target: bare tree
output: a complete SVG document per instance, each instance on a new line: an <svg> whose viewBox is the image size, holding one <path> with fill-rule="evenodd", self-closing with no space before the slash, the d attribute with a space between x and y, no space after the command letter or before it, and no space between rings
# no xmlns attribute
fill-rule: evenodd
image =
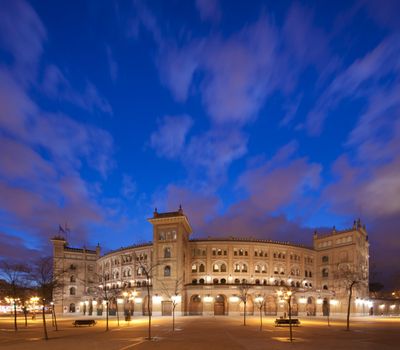
<svg viewBox="0 0 400 350"><path fill-rule="evenodd" d="M53 261L52 257L44 257L36 260L33 265L30 271L30 279L34 288L36 288L42 303L42 314L44 337L45 340L48 340L48 333L46 323L46 306L51 306L52 315L56 329L58 330L57 322L52 301L51 303L54 289L62 286L63 280L63 271L60 271L56 274L53 269Z"/></svg>
<svg viewBox="0 0 400 350"><path fill-rule="evenodd" d="M5 282L6 282L5 287L6 292L10 294L9 295L13 304L14 324L14 330L17 331L18 330L17 317L17 302L19 298L24 290L27 284L27 275L29 270L27 266L23 264L17 263L10 263L3 260L0 265L0 275Z"/></svg>
<svg viewBox="0 0 400 350"><path fill-rule="evenodd" d="M103 300L105 302L106 310L106 331L110 330L109 329L109 317L110 305L110 301L114 294L108 286L107 288L106 282L107 278L103 270L101 273L95 273L94 276L97 283L93 285L88 288L88 295L94 298L100 300L103 304Z"/></svg>
<svg viewBox="0 0 400 350"><path fill-rule="evenodd" d="M335 277L340 280L343 284L347 292L348 296L347 314L346 321L346 330L349 331L350 329L350 325L351 303L355 287L367 286L367 278L366 273L359 269L357 269L347 264L339 264L335 273Z"/></svg>
<svg viewBox="0 0 400 350"><path fill-rule="evenodd" d="M267 299L267 297L265 293L264 294L258 295L254 298L255 305L259 311L260 321L260 331L262 331L263 323L263 311L264 311Z"/></svg>
<svg viewBox="0 0 400 350"><path fill-rule="evenodd" d="M135 255L135 259L138 261L141 272L146 278L147 301L148 319L148 335L147 340L152 340L151 333L152 309L151 302L151 289L150 289L153 278L154 269L160 264L157 263L155 264L140 260L140 259L136 259Z"/></svg>
<svg viewBox="0 0 400 350"><path fill-rule="evenodd" d="M168 297L172 304L172 331L175 331L175 310L181 299L181 297L180 293L183 285L183 281L182 278L180 278L176 280L172 288L168 288L164 282L160 281L162 285L162 289L165 295Z"/></svg>
<svg viewBox="0 0 400 350"><path fill-rule="evenodd" d="M243 283L238 286L239 292L239 299L243 302L244 308L243 321L243 325L246 326L246 320L247 308L247 304L249 297L249 291L251 287L251 285L246 283Z"/></svg>

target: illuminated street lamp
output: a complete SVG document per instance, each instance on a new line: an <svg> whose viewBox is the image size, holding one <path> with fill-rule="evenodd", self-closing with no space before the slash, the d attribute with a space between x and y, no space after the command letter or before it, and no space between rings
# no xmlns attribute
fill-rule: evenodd
<svg viewBox="0 0 400 350"><path fill-rule="evenodd" d="M288 305L289 326L290 334L290 342L294 341L293 340L292 326L291 317L292 310L291 306L291 302L292 296L293 294L291 290L278 290L277 293L279 299L283 301L286 301Z"/></svg>

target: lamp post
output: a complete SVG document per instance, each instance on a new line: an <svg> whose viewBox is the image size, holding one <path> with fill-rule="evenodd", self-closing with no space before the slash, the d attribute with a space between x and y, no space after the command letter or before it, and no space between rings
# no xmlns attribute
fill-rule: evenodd
<svg viewBox="0 0 400 350"><path fill-rule="evenodd" d="M293 340L292 324L291 319L291 312L292 314L291 304L292 294L293 294L291 290L285 290L283 291L279 289L277 293L279 298L286 301L288 305L289 326L290 342L294 341Z"/></svg>

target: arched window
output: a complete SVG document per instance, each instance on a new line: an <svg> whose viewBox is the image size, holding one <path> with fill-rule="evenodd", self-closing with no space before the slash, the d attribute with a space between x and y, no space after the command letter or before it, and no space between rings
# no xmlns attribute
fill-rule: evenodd
<svg viewBox="0 0 400 350"><path fill-rule="evenodd" d="M164 267L164 276L167 277L171 276L171 267L168 265Z"/></svg>
<svg viewBox="0 0 400 350"><path fill-rule="evenodd" d="M192 272L197 272L197 266L198 265L194 264L192 266Z"/></svg>
<svg viewBox="0 0 400 350"><path fill-rule="evenodd" d="M226 279L222 278L220 282L222 284L226 284Z"/></svg>
<svg viewBox="0 0 400 350"><path fill-rule="evenodd" d="M199 281L200 284L204 284L205 282L205 281L202 277Z"/></svg>
<svg viewBox="0 0 400 350"><path fill-rule="evenodd" d="M235 284L240 284L240 280L236 278L234 281Z"/></svg>
<svg viewBox="0 0 400 350"><path fill-rule="evenodd" d="M260 266L259 265L255 265L255 273L260 273Z"/></svg>
<svg viewBox="0 0 400 350"><path fill-rule="evenodd" d="M323 268L325 269L322 269L322 277L326 278L329 277L329 270L327 268Z"/></svg>
<svg viewBox="0 0 400 350"><path fill-rule="evenodd" d="M218 279L216 278L213 279L213 284L218 284Z"/></svg>
<svg viewBox="0 0 400 350"><path fill-rule="evenodd" d="M239 255L242 256L244 255L244 250L242 249L239 250Z"/></svg>
<svg viewBox="0 0 400 350"><path fill-rule="evenodd" d="M242 272L247 272L247 266L248 265L244 264L242 266Z"/></svg>
<svg viewBox="0 0 400 350"><path fill-rule="evenodd" d="M72 275L70 278L70 282L72 283L76 282L75 276Z"/></svg>
<svg viewBox="0 0 400 350"><path fill-rule="evenodd" d="M260 280L258 279L256 279L255 282L256 285L259 285L260 284Z"/></svg>
<svg viewBox="0 0 400 350"><path fill-rule="evenodd" d="M327 256L323 256L322 258L322 262L326 263L327 262L329 261L329 257Z"/></svg>
<svg viewBox="0 0 400 350"><path fill-rule="evenodd" d="M76 295L76 291L75 287L70 287L69 291L70 293L70 295Z"/></svg>
<svg viewBox="0 0 400 350"><path fill-rule="evenodd" d="M266 266L263 265L261 269L262 274L263 273L267 273L267 271Z"/></svg>
<svg viewBox="0 0 400 350"><path fill-rule="evenodd" d="M324 290L328 290L328 286L326 285L324 285L323 288Z"/></svg>
<svg viewBox="0 0 400 350"><path fill-rule="evenodd" d="M213 267L213 272L219 272L219 268L218 264L214 264Z"/></svg>
<svg viewBox="0 0 400 350"><path fill-rule="evenodd" d="M192 282L192 284L197 284L197 279L193 279Z"/></svg>
<svg viewBox="0 0 400 350"><path fill-rule="evenodd" d="M160 232L159 235L159 240L163 240L161 241L165 240L165 233L164 232Z"/></svg>
<svg viewBox="0 0 400 350"><path fill-rule="evenodd" d="M234 272L240 272L240 264L236 263L235 265L234 263Z"/></svg>
<svg viewBox="0 0 400 350"><path fill-rule="evenodd" d="M205 265L204 264L200 264L199 268L199 272L205 272Z"/></svg>
<svg viewBox="0 0 400 350"><path fill-rule="evenodd" d="M164 248L164 258L171 258L171 249L169 247L165 247L167 248Z"/></svg>
<svg viewBox="0 0 400 350"><path fill-rule="evenodd" d="M223 264L221 264L220 269L221 272L226 272L226 266L223 262Z"/></svg>

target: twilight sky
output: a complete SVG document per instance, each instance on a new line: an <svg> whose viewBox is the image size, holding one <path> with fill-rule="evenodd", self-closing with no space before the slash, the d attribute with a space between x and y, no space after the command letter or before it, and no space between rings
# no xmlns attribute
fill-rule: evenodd
<svg viewBox="0 0 400 350"><path fill-rule="evenodd" d="M49 253L49 240L66 221L71 230L68 239L71 244L91 246L99 242L105 251L134 243L151 240L151 225L144 220L155 210L176 210L181 202L192 223L196 236L247 236L311 244L313 229L347 228L358 216L367 226L371 244L371 263L378 278L388 286L400 285L400 267L397 263L400 246L400 7L400 1L230 1L226 0L166 1L0 1L0 256L4 258L25 258Z"/></svg>

